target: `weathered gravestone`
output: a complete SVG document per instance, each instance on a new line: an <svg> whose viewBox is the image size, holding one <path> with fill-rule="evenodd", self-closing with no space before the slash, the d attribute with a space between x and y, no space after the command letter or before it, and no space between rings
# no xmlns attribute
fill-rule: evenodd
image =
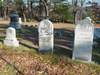
<svg viewBox="0 0 100 75"><path fill-rule="evenodd" d="M91 22L91 20L88 16L87 18L83 20L76 26L75 33L74 45L73 58L74 59L78 59L79 60L91 62L92 54L92 50L93 40L94 30L94 26Z"/></svg>
<svg viewBox="0 0 100 75"><path fill-rule="evenodd" d="M48 50L52 51L51 50L53 51L53 46L54 46L53 42L54 44L53 39L54 39L53 36L53 26L52 22L47 19L44 20L40 22L38 31L39 33L39 51L50 51Z"/></svg>
<svg viewBox="0 0 100 75"><path fill-rule="evenodd" d="M21 26L22 22L22 19L20 17L19 19L19 23Z"/></svg>
<svg viewBox="0 0 100 75"><path fill-rule="evenodd" d="M16 30L14 28L10 27L6 30L6 37L4 41L4 44L8 46L17 47L19 46L19 41L17 41L16 34Z"/></svg>
<svg viewBox="0 0 100 75"><path fill-rule="evenodd" d="M13 11L10 16L10 27L12 27L16 29L20 29L21 27L21 26L19 22L19 16L16 11Z"/></svg>
<svg viewBox="0 0 100 75"><path fill-rule="evenodd" d="M18 30L19 29L21 29L22 24L22 20L20 16L19 18L19 22L18 20L19 26Z"/></svg>

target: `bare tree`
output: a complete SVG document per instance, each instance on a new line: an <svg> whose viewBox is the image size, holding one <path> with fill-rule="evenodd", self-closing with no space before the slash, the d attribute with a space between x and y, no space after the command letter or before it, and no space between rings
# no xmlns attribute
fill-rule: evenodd
<svg viewBox="0 0 100 75"><path fill-rule="evenodd" d="M86 0L73 0L72 2L73 6L73 10L74 18L74 23L77 24L81 19L82 21L82 18L85 13L85 11L83 7L84 3Z"/></svg>
<svg viewBox="0 0 100 75"><path fill-rule="evenodd" d="M49 16L48 4L47 0L40 0L40 12L42 12L41 15L42 16L46 17Z"/></svg>
<svg viewBox="0 0 100 75"><path fill-rule="evenodd" d="M15 0L16 10L20 13L18 14L22 15L24 23L25 21L26 23L26 6L24 4L23 0Z"/></svg>

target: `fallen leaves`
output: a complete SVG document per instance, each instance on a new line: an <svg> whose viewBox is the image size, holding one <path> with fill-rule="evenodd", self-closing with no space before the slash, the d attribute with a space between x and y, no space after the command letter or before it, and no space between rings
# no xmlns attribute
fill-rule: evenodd
<svg viewBox="0 0 100 75"><path fill-rule="evenodd" d="M58 58L59 62L55 64L50 63L50 58L54 58L52 57L47 57L49 58L45 60L42 56L38 54L33 57L33 56L27 53L26 54L22 54L12 53L14 52L10 53L6 53L5 51L5 56L3 53L3 58L4 58L9 62L17 67L19 71L20 70L24 75L97 75L100 73L96 73L96 70L85 64L81 63L75 63L70 60L65 59L65 57ZM2 67L6 65L4 64L8 64L1 59L0 60L0 68L1 72L4 68ZM18 75L20 75L19 73Z"/></svg>

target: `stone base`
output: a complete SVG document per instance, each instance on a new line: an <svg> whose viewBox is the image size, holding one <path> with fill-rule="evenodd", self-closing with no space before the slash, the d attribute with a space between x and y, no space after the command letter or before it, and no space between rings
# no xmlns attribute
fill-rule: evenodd
<svg viewBox="0 0 100 75"><path fill-rule="evenodd" d="M15 47L19 47L19 41L16 40L18 39L5 39L4 41L4 45Z"/></svg>
<svg viewBox="0 0 100 75"><path fill-rule="evenodd" d="M80 61L85 62L91 62L91 58L81 57L74 57L71 59Z"/></svg>

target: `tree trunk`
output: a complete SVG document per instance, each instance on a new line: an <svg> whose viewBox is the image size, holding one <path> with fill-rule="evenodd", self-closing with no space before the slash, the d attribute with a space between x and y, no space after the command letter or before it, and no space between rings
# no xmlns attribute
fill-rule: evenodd
<svg viewBox="0 0 100 75"><path fill-rule="evenodd" d="M45 17L48 17L49 15L48 6L46 2L47 1L41 0L39 1L42 2L45 9ZM42 10L41 9L41 11L42 11Z"/></svg>
<svg viewBox="0 0 100 75"><path fill-rule="evenodd" d="M5 6L4 11L4 19L6 19L7 15L7 10Z"/></svg>
<svg viewBox="0 0 100 75"><path fill-rule="evenodd" d="M23 18L23 21L26 22L26 13L25 15L26 8L23 6L21 6L21 10Z"/></svg>
<svg viewBox="0 0 100 75"><path fill-rule="evenodd" d="M46 15L47 18L49 15L48 7L46 2L43 0L42 0L44 4Z"/></svg>
<svg viewBox="0 0 100 75"><path fill-rule="evenodd" d="M26 16L24 12L23 13L23 19L25 23L26 21Z"/></svg>

